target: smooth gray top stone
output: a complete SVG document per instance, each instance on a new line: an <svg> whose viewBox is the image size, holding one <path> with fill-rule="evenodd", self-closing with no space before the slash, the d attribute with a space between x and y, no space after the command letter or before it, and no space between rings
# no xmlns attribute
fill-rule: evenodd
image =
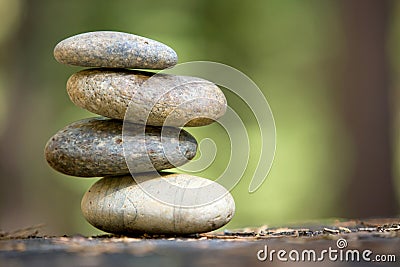
<svg viewBox="0 0 400 267"><path fill-rule="evenodd" d="M81 203L81 208L84 216L90 224L104 231L117 234L129 235L142 234L173 234L177 235L207 232L220 228L231 220L235 211L235 203L230 193L221 185L210 180L186 174L172 174L164 173L162 178L157 174L142 174L135 176L135 180L130 176L107 177L99 180L85 193ZM168 195L171 201L167 203L159 200ZM185 203L193 203L189 206Z"/></svg>
<svg viewBox="0 0 400 267"><path fill-rule="evenodd" d="M163 69L173 67L177 62L177 55L174 50L162 43L143 37L127 33L108 31L98 31L85 33L73 36L64 40L57 44L54 50L54 55L57 61L64 64L86 67L123 68Z"/></svg>
<svg viewBox="0 0 400 267"><path fill-rule="evenodd" d="M67 91L70 98L73 103L92 112L109 118L122 119L135 123L157 126L201 126L209 124L221 117L226 112L227 101L222 91L214 84L206 80L194 77L163 74L156 74L148 72L118 69L87 69L74 74L70 77L67 83Z"/></svg>
<svg viewBox="0 0 400 267"><path fill-rule="evenodd" d="M168 127L147 127L144 136L144 125L129 124L124 130L124 140L122 136L123 121L101 118L89 118L72 123L59 131L47 142L45 149L45 157L50 166L62 173L69 175L81 177L97 177L115 175L122 175L130 173L124 157L124 147L126 159L136 164L129 164L132 172L144 172L168 169L182 165L195 156L197 148L196 140L187 132L178 128ZM127 143L123 147L123 141Z"/></svg>

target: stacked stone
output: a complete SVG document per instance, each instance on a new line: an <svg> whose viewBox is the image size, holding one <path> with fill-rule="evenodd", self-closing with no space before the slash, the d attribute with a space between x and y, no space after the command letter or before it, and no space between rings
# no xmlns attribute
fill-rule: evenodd
<svg viewBox="0 0 400 267"><path fill-rule="evenodd" d="M80 34L61 41L55 48L54 56L60 63L90 68L71 75L67 83L67 93L74 104L102 116L77 121L60 130L46 143L45 156L50 166L61 173L79 177L104 177L96 182L85 194L80 205L84 216L90 224L106 232L128 235L137 234L188 234L212 231L228 223L234 214L235 207L233 199L229 192L220 185L210 180L186 174L174 174L159 171L184 165L196 155L197 143L193 136L179 127L188 126L201 126L209 124L223 115L226 109L226 100L220 89L212 83L198 78L163 74L159 74L131 69L163 69L173 67L177 61L177 55L170 47L150 39L126 33L105 31ZM173 203L162 202L165 196L169 196ZM201 187L207 190L194 190ZM131 111L127 117L128 106ZM150 80L149 86L143 86Z"/></svg>

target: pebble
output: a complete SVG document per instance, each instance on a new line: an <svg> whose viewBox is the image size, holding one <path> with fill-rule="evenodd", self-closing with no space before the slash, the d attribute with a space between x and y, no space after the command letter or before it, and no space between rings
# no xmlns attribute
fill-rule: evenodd
<svg viewBox="0 0 400 267"><path fill-rule="evenodd" d="M177 62L177 55L174 50L162 43L143 37L127 33L108 31L98 31L85 33L73 36L64 40L57 44L54 50L54 56L59 63L85 67L123 68L161 69L173 67Z"/></svg>
<svg viewBox="0 0 400 267"><path fill-rule="evenodd" d="M67 83L67 90L71 100L78 106L103 116L116 119L125 119L134 123L144 124L156 126L201 126L210 124L225 114L227 102L225 97L221 90L211 82L195 77L159 74L152 77L153 73L129 70L90 69L81 71L71 76ZM125 116L129 106L129 113Z"/></svg>
<svg viewBox="0 0 400 267"><path fill-rule="evenodd" d="M230 221L235 211L235 205L232 196L224 187L210 180L185 174L166 174L162 177L158 177L153 174L142 174L135 177L137 184L131 176L108 177L98 180L85 194L81 203L82 212L87 221L98 229L115 234L131 235L140 234L191 234L211 231L221 227ZM161 201L166 195L174 203L165 203ZM151 195L144 191L151 190ZM193 204L188 207L187 203Z"/></svg>
<svg viewBox="0 0 400 267"><path fill-rule="evenodd" d="M146 127L146 137L143 133L144 125L128 124L129 128L124 129L124 142L129 142L123 146L122 129L123 125L122 121L103 118L89 118L72 123L59 131L47 142L45 149L45 156L49 165L59 172L69 175L81 177L96 177L116 175L124 175L130 173L125 160L130 161L129 167L132 172L144 172L167 169L180 166L186 163L195 156L197 148L197 142L189 133L178 128L166 127ZM124 148L126 159L124 156Z"/></svg>

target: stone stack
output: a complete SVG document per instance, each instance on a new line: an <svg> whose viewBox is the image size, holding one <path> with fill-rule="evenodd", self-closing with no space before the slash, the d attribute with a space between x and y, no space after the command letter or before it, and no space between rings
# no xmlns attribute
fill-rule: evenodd
<svg viewBox="0 0 400 267"><path fill-rule="evenodd" d="M197 143L194 137L179 127L188 126L201 126L209 124L223 115L226 109L226 100L221 90L212 83L199 78L155 73L131 69L152 69L159 70L172 67L177 63L177 54L169 47L156 41L126 33L104 31L80 34L61 41L55 48L54 56L60 63L90 68L71 75L67 83L68 95L74 104L102 116L77 121L60 130L46 143L45 156L50 166L61 173L79 177L104 177L96 182L85 194L82 200L81 207L84 217L94 226L106 232L129 235L136 234L188 234L212 231L224 225L231 220L235 209L233 198L227 190L220 185L210 180L190 175L161 172L166 169L181 166L196 156Z"/></svg>

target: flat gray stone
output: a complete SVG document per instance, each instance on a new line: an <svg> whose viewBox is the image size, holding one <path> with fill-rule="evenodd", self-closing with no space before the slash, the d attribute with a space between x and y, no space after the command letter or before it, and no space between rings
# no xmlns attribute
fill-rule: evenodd
<svg viewBox="0 0 400 267"><path fill-rule="evenodd" d="M224 187L210 180L185 174L163 174L163 177L158 177L158 174L141 174L134 177L138 183L130 176L108 177L98 180L85 194L81 203L81 208L84 216L88 222L97 228L110 233L127 235L144 234L172 234L177 235L207 232L218 229L230 221L235 211L235 204L231 195ZM166 196L169 196L169 203L164 202Z"/></svg>
<svg viewBox="0 0 400 267"><path fill-rule="evenodd" d="M71 100L78 106L103 116L116 119L123 119L135 123L157 126L201 126L210 124L225 114L227 104L225 96L216 85L203 79L193 77L151 73L127 70L90 69L81 71L72 75L67 82L67 90Z"/></svg>
<svg viewBox="0 0 400 267"><path fill-rule="evenodd" d="M143 37L127 33L107 31L101 31L97 32L89 32L73 36L64 40L57 44L54 50L54 56L59 63L85 67L124 68L162 69L173 67L177 62L177 55L174 50L162 43Z"/></svg>
<svg viewBox="0 0 400 267"><path fill-rule="evenodd" d="M47 142L45 149L45 157L50 166L60 172L69 175L81 177L95 177L130 174L125 159L136 163L130 165L131 172L144 172L167 169L180 166L187 162L195 156L197 148L196 140L187 132L178 128L168 127L146 127L145 135L143 125L129 124L124 131L124 138L122 134L122 121L103 118L89 118L72 123L59 131ZM124 155L123 142L127 142Z"/></svg>

